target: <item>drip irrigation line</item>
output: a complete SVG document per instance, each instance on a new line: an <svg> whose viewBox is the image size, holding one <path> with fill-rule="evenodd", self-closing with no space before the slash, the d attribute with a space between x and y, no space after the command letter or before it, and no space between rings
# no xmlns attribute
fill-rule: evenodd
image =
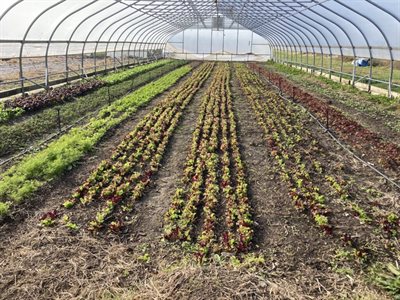
<svg viewBox="0 0 400 300"><path fill-rule="evenodd" d="M26 153L33 152L36 150L39 150L40 147L58 136L66 132L72 128L74 126L83 120L97 114L104 106L103 106L101 107L100 107L94 111L74 121L73 123L66 126L62 128L57 132L49 135L46 139L42 141L38 144L34 146L31 146L23 150L17 154L7 159L0 162L0 167L20 157L25 155ZM126 93L122 94L119 98L123 98L131 93L136 89L148 83L144 82L144 83L140 85L133 88L130 88ZM74 101L78 100L75 96L70 96ZM88 124L89 123L82 125L82 128L85 128ZM154 79L160 78L162 74L158 76ZM110 105L111 104L108 99L108 104ZM130 80L134 80L132 79L127 79Z"/></svg>
<svg viewBox="0 0 400 300"><path fill-rule="evenodd" d="M279 91L279 97L290 103L297 105L303 109L308 115L312 117L317 123L335 142L356 159L379 175L385 179L393 185L400 189L400 184L396 182L385 174L372 165L373 164L363 159L351 150L345 145L325 126L320 122L318 118L305 107L301 104L297 102L293 101L293 99L288 98L284 96L284 94L281 89L264 76L263 77L267 80L270 85Z"/></svg>

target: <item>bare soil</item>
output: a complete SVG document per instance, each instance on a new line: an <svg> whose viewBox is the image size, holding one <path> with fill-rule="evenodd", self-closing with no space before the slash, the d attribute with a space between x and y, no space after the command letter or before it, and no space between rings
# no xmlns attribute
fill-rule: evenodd
<svg viewBox="0 0 400 300"><path fill-rule="evenodd" d="M254 249L248 256L260 262L236 264L229 263L231 256L225 253L212 257L208 264L200 265L193 261L180 246L164 242L162 238L163 215L167 209L182 172L199 111L201 96L210 82L211 76L186 109L182 119L171 140L160 169L142 200L134 208L128 229L121 235L100 233L96 236L84 229L72 233L62 226L45 228L38 225L40 215L59 206L87 177L100 161L110 156L112 151L125 135L130 132L142 117L161 101L165 93L142 108L131 118L109 133L101 142L95 150L62 178L47 185L4 224L0 228L0 299L348 299L358 297L366 299L389 299L386 295L366 282L362 269L353 262L338 262L334 255L339 248L337 238L323 235L307 216L295 210L288 196L288 189L280 179L261 129L257 123L250 105L241 94L236 79L232 79L234 107L238 125L238 137L247 171L253 215L256 223ZM318 154L323 161L326 172L332 172L347 179L353 178L356 185L371 186L382 192L381 201L388 209L398 208L395 192L389 185L342 151L310 121L308 126L320 143L321 150ZM346 218L346 222L340 225L347 229L353 229L358 219ZM352 269L351 274L335 271L335 264ZM338 208L337 215L343 213L344 207L341 203L332 201ZM355 195L366 195L365 191L358 187L354 189ZM368 207L369 197L359 204ZM337 165L346 162L346 168ZM359 234L366 230L363 226Z"/></svg>
<svg viewBox="0 0 400 300"><path fill-rule="evenodd" d="M120 281L116 276L123 276L122 271L129 273L127 266L131 266L133 247L142 246L141 238L147 236L146 240L159 244L163 215L168 206L170 198L175 189L174 185L181 173L198 113L201 91L197 94L185 112L184 118L173 137L162 167L150 191L134 211L133 218L138 221L133 223L129 231L123 236L119 237L115 235L96 237L84 229L73 235L64 228L44 228L38 225L40 216L53 209L59 209L63 202L89 175L93 171L100 161L109 157L112 151L145 115L168 94L168 90L137 112L134 116L107 134L95 150L83 159L76 168L61 178L44 187L40 192L11 216L9 220L0 227L0 252L2 257L0 265L3 269L0 276L1 299L53 299L57 297L68 299L75 297L84 299L98 297L98 288L106 288L105 279L112 285L119 285ZM109 254L111 259L123 260L122 270L117 267L115 262L105 263ZM180 80L181 83L191 74Z"/></svg>
<svg viewBox="0 0 400 300"><path fill-rule="evenodd" d="M269 265L269 274L273 276L284 277L286 280L296 282L296 288L298 292L306 294L314 294L315 298L323 297L324 292L318 291L322 285L326 293L334 295L338 292L337 282L340 281L342 292L346 293L355 288L350 281L333 271L334 258L340 242L333 237L322 234L307 216L296 210L288 195L289 191L286 185L281 180L260 126L254 121L254 113L249 103L245 101L239 89L235 88L235 107L238 120L239 138L248 173L248 180L256 224L255 233L255 240L256 246L264 255ZM318 139L323 141L321 153L330 153L323 150L336 150L324 160L324 165L332 165L344 159L351 162L353 168L357 164L331 141L315 126L310 121L308 125ZM360 223L356 218L346 219L346 223L340 223L341 226L351 230ZM318 282L310 290L310 281ZM233 87L239 86L234 83ZM321 185L323 180L319 180Z"/></svg>

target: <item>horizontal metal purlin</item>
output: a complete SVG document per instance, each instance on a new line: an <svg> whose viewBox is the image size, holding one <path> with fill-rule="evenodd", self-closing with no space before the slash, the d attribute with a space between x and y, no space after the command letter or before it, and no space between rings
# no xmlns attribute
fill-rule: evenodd
<svg viewBox="0 0 400 300"><path fill-rule="evenodd" d="M90 44L91 43L106 43L104 44L111 43L122 43L122 41L78 41L74 40L70 41L66 40L52 40L51 43L59 43L57 44L64 43L81 44L86 43ZM51 41L41 40L24 40L26 41L18 40L0 40L0 43L23 43L21 42L28 44L46 44L50 42ZM139 44L160 44L158 43L138 42L136 42Z"/></svg>

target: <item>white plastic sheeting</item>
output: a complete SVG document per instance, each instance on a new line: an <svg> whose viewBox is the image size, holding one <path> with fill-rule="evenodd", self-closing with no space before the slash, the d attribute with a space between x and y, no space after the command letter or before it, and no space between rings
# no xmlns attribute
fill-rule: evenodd
<svg viewBox="0 0 400 300"><path fill-rule="evenodd" d="M266 58L270 50L282 58L282 53L286 53L286 59L296 53L306 54L307 61L311 52L314 61L316 54L330 57L331 61L333 55L384 59L390 60L389 95L391 94L394 60L400 60L400 0L395 0L0 0L0 58L3 62L17 57L18 73L12 80L20 83L22 92L27 80L24 65L33 57L45 57L39 66L46 75L45 83L47 87L51 75L49 56L62 62L56 80L64 73L67 81L70 73L82 74L124 67L145 59L157 59L164 53L169 40L177 34L184 31L188 40L199 37L201 47L196 46L196 52L206 54L202 48L211 48L207 52L217 59L225 59L236 55L245 60L250 54L258 51L267 53ZM250 50L247 36L251 33L263 42L257 46L250 42ZM185 53L196 54L192 45L181 45ZM239 37L234 31L236 24L240 28ZM370 68L369 86L372 78L372 68ZM204 29L200 33L192 28ZM210 38L210 46L204 41ZM227 19L226 24L218 23ZM236 44L235 52L231 49Z"/></svg>
<svg viewBox="0 0 400 300"><path fill-rule="evenodd" d="M191 54L179 57L197 58L202 59L211 53L210 57L225 57L226 60L233 60L233 56L239 60L243 60L244 55L256 55L263 56L265 60L271 58L270 45L266 39L255 33L245 28L231 19L224 17L220 17L220 27L214 27L212 23L212 19L207 19L203 20L204 24L197 24L190 28L186 29L170 38L168 42L167 51L179 54ZM212 56L216 54L220 56Z"/></svg>
<svg viewBox="0 0 400 300"><path fill-rule="evenodd" d="M147 47L153 44L165 46L165 42L176 33L216 14L224 15L236 21L244 27L267 39L273 47L305 52L358 56L400 60L400 0L256 0L251 1L245 0L165 0L161 1L145 0L20 0L0 0L0 25L1 57L9 57L54 54L87 52L96 51L101 43L115 42L117 46L107 50L113 51L127 49L131 43L148 43ZM22 48L13 46L11 42L26 43ZM81 41L79 46L75 47L67 44ZM52 47L39 46L42 42L49 43ZM38 41L36 45L28 45ZM90 46L84 43L91 42Z"/></svg>
<svg viewBox="0 0 400 300"><path fill-rule="evenodd" d="M273 1L264 0L260 1L250 1L240 0L238 1L221 1L221 12L236 20L241 24L266 38L273 45L278 48L289 48L296 51L355 56L365 56L377 58L400 60L400 0L352 0L310 1L306 0L292 1L279 0Z"/></svg>

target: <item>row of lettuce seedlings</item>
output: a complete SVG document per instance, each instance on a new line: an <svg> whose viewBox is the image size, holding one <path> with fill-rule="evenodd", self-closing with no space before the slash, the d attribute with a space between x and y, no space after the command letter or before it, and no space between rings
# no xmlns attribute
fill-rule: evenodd
<svg viewBox="0 0 400 300"><path fill-rule="evenodd" d="M229 85L230 75L230 69L228 64L219 64L212 82L202 100L201 111L192 138L192 143L186 162L180 186L176 191L170 207L165 216L165 237L169 240L190 243L198 259L202 260L212 253L227 251L237 253L247 251L250 247L253 235L251 211L248 196L248 190L243 162L240 154L231 93Z"/></svg>
<svg viewBox="0 0 400 300"><path fill-rule="evenodd" d="M153 177L157 173L169 142L182 117L184 110L210 75L214 66L214 63L205 63L192 72L192 76L172 91L141 120L116 148L109 159L103 160L90 175L63 204L64 208L68 210L74 208L84 209L90 207L97 207L86 227L90 230L95 231L107 228L118 233L125 227L123 216L131 211L135 203L142 198L146 188L150 183ZM56 222L56 218L61 214L55 215L51 212L42 217L42 223L50 225ZM68 228L77 229L78 227L67 213L63 218Z"/></svg>

